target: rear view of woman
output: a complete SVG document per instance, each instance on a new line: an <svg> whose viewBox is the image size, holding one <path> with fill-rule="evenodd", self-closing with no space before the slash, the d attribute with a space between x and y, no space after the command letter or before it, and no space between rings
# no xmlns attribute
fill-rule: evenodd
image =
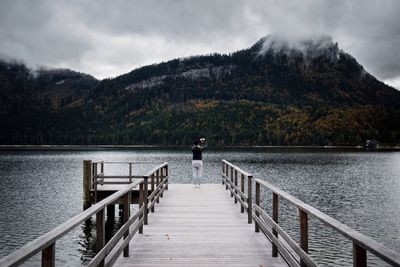
<svg viewBox="0 0 400 267"><path fill-rule="evenodd" d="M202 175L203 171L202 152L207 146L205 139L206 138L200 138L199 140L195 140L193 143L192 150L193 155L192 162L193 178L193 182L196 188L199 188L201 183Z"/></svg>

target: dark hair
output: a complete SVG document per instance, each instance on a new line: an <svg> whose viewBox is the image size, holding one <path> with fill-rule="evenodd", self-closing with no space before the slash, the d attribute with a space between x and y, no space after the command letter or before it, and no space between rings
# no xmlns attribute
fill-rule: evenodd
<svg viewBox="0 0 400 267"><path fill-rule="evenodd" d="M199 141L198 140L194 140L193 144L196 146L199 145Z"/></svg>

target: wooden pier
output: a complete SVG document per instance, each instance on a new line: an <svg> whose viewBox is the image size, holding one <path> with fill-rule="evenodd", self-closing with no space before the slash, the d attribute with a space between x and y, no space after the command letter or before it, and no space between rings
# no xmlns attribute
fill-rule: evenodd
<svg viewBox="0 0 400 267"><path fill-rule="evenodd" d="M234 203L222 184L204 184L197 188L190 184L171 184L161 203L157 207L155 213L149 217L149 224L145 229L145 234L135 236L130 243L130 258L120 256L113 266L239 266L289 266L281 257L271 257L271 244L263 234L254 232L254 225L248 223L248 216L240 212L240 206Z"/></svg>
<svg viewBox="0 0 400 267"><path fill-rule="evenodd" d="M18 266L40 252L42 256L42 266L56 266L56 242L73 229L95 218L96 240L96 254L87 266L256 266L308 266L312 267L319 266L308 253L309 245L308 224L311 219L320 221L346 238L353 244L353 266L360 267L367 266L368 253L375 255L387 264L400 267L400 254L347 226L265 181L258 178L223 159L222 163L221 180L222 184L204 184L200 189L190 185L169 184L170 175L167 162L160 164L143 175L133 175L131 171L133 162L126 163L129 168L129 174L124 176L106 175L103 162L84 161L83 176L83 201L84 211L74 217L0 260L0 266ZM285 205L294 205L298 210L299 240L295 240L279 226L279 199L285 199ZM105 224L106 216L113 216L116 204L121 205L122 226L106 243L105 236ZM271 204L272 210L270 215L261 206L261 200L267 189L272 193ZM108 191L107 195L100 196L100 191ZM132 213L130 208L132 204L137 206Z"/></svg>

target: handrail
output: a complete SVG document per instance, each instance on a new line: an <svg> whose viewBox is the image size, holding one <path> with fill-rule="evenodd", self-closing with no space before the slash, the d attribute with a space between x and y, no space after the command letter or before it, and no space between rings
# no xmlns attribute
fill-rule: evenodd
<svg viewBox="0 0 400 267"><path fill-rule="evenodd" d="M135 179L139 178L143 178L143 175L130 175L132 176L126 175L109 175L97 174L97 178L108 179L124 179L135 178Z"/></svg>
<svg viewBox="0 0 400 267"><path fill-rule="evenodd" d="M222 160L222 183L226 185L226 189L231 191L231 197L234 197L235 203L239 200L242 211L246 209L249 215L255 222L255 232L262 231L272 243L272 256L277 257L279 252L288 262L295 266L318 266L308 254L308 215L316 218L342 235L353 242L353 266L366 266L367 262L366 254L367 250L387 263L396 266L400 266L400 253L390 249L369 237L353 229L300 200L267 182L260 179L255 179L255 202L252 206L251 197L251 190L248 191L248 202L247 207L241 194L244 194L243 179L244 175L251 175L226 160ZM300 221L300 245L296 244L287 233L285 233L278 223L278 197L282 197L298 208ZM261 185L266 187L271 190L273 195L272 202L272 218L260 207L261 194L260 189ZM293 257L292 253L287 249L288 244L300 259L300 264ZM242 175L241 184L241 188L238 187L237 174L239 171ZM278 235L279 235L287 242L284 246ZM251 184L252 180L248 179L248 188L252 188Z"/></svg>
<svg viewBox="0 0 400 267"><path fill-rule="evenodd" d="M93 163L97 163L114 164L130 164L128 163L135 164L144 164L148 163L149 164L160 163L164 163L164 161L101 161L97 162L93 162Z"/></svg>
<svg viewBox="0 0 400 267"><path fill-rule="evenodd" d="M87 220L100 211L105 209L106 206L114 202L129 192L135 187L143 183L143 179L140 179L120 190L116 192L110 196L99 202L65 222L41 236L32 241L26 245L8 255L0 260L0 266L15 266L20 264L39 252L45 249L56 242L60 238L77 226Z"/></svg>
<svg viewBox="0 0 400 267"><path fill-rule="evenodd" d="M394 266L400 266L400 253L395 252L394 250L390 249L371 238L361 233L338 221L330 216L307 204L293 196L282 190L265 181L259 179L255 179L255 182L260 184L268 188L273 192L285 199L297 207L297 208L318 219L325 224L335 230L348 239L354 242L359 246L368 251L369 251L386 262Z"/></svg>
<svg viewBox="0 0 400 267"><path fill-rule="evenodd" d="M129 256L129 242L136 232L143 233L143 225L148 225L148 215L151 205L151 211L154 212L155 203L159 203L159 198L163 196L163 192L168 189L169 178L168 175L168 163L164 162L146 174L138 177L128 185L122 187L110 196L91 206L84 206L85 210L72 218L1 259L0 260L0 266L15 266L19 265L36 254L42 251L42 266L54 266L55 262L55 245L56 241L77 226L87 220L96 214L96 247L97 253L88 266L103 266L106 257L108 254L106 266L112 265L121 252L124 251L124 257ZM123 221L124 223L120 229L107 244L104 244L104 213L107 206L113 204L122 197L123 209ZM93 162L91 161L84 161L84 187L88 180L98 179L97 164L101 163L101 175L104 176L104 161ZM131 202L131 190L139 185L140 186L139 195L139 209L136 213L129 217L129 206ZM150 176L157 179L157 186L149 198L148 194L148 180ZM125 239L121 242L117 242L123 237ZM154 186L154 179L152 179L152 186ZM134 222L136 223L133 227L131 227Z"/></svg>
<svg viewBox="0 0 400 267"><path fill-rule="evenodd" d="M234 201L235 203L239 202L240 204L242 214L246 209L248 216L248 223L251 224L253 219L252 218L252 182L253 176L249 173L244 171L238 167L229 162L225 160L222 160L222 184L226 184L226 189L231 191L231 197L234 197ZM247 196L245 196L245 179L247 176ZM240 189L238 186L239 175L240 173Z"/></svg>
<svg viewBox="0 0 400 267"><path fill-rule="evenodd" d="M93 178L95 179L99 178L103 180L104 179L127 179L138 178L142 178L146 176L148 177L154 174L159 169L163 168L168 165L168 162L155 161L154 162L146 161L141 162L144 163L159 163L161 162L161 164L155 167L145 175L132 175L132 171L130 167L129 171L130 171L129 175L105 175L104 172L104 164L116 164L114 163L121 164L128 164L130 165L138 162L128 162L130 161L124 162L111 162L99 161L97 162L91 162L93 167ZM97 164L100 163L101 169L101 173L97 173ZM95 183L93 184L96 184L96 180Z"/></svg>
<svg viewBox="0 0 400 267"><path fill-rule="evenodd" d="M145 176L149 177L156 173L157 171L158 170L164 167L167 167L168 163L169 162L163 162L163 163L154 168L145 175Z"/></svg>
<svg viewBox="0 0 400 267"><path fill-rule="evenodd" d="M92 169L91 180L91 189L94 190L94 197L96 201L97 199L98 189L98 185L112 184L116 185L127 184L131 184L133 179L143 178L147 178L156 172L160 169L164 168L168 169L168 162L164 162L153 169L145 175L132 175L132 166L135 162L128 161L124 162L120 161L113 162L99 161L97 162L91 162ZM129 175L105 175L104 168L105 164L115 164L113 163L120 164L127 164L129 167ZM160 161L142 161L145 163L153 163L155 162L160 163ZM105 181L105 179L118 179L118 181L110 181ZM98 164L100 164L100 173L98 173Z"/></svg>
<svg viewBox="0 0 400 267"><path fill-rule="evenodd" d="M235 169L239 172L246 176L251 176L253 175L243 170L237 166L236 166L229 162L225 160L222 160L222 162Z"/></svg>

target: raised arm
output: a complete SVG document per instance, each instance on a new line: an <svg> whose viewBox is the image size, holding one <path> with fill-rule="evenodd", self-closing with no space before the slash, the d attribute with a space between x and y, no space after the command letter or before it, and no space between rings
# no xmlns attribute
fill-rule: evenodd
<svg viewBox="0 0 400 267"><path fill-rule="evenodd" d="M208 146L208 145L205 138L200 138L200 146L202 150L206 149Z"/></svg>

